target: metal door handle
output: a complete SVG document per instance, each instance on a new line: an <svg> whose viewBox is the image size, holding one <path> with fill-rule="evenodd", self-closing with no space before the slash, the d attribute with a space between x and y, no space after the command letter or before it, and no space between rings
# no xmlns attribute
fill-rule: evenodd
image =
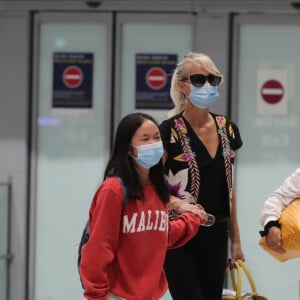
<svg viewBox="0 0 300 300"><path fill-rule="evenodd" d="M8 253L4 255L0 255L0 260L4 260L11 261L13 259L13 255L10 253Z"/></svg>

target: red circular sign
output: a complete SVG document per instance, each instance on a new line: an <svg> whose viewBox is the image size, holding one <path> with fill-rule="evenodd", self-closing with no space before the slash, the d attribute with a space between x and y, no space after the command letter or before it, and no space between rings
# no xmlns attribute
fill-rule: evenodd
<svg viewBox="0 0 300 300"><path fill-rule="evenodd" d="M166 85L167 81L167 75L165 71L162 68L158 67L154 67L150 69L149 69L147 73L146 74L146 82L148 86L152 89L157 90L161 89Z"/></svg>
<svg viewBox="0 0 300 300"><path fill-rule="evenodd" d="M282 84L279 81L275 80L268 80L262 85L261 90L261 95L262 97L267 103L272 104L276 104L279 102L280 102L284 95L284 88Z"/></svg>
<svg viewBox="0 0 300 300"><path fill-rule="evenodd" d="M79 67L75 66L70 66L66 68L63 73L63 81L66 86L70 88L76 88L80 86L83 80L83 73L81 69Z"/></svg>

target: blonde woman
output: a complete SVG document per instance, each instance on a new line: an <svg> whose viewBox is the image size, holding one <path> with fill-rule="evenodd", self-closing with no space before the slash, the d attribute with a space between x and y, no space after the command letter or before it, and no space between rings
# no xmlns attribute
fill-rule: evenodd
<svg viewBox="0 0 300 300"><path fill-rule="evenodd" d="M231 267L236 259L245 259L241 248L236 209L236 201L233 184L233 168L235 151L243 146L238 127L225 116L210 112L210 108L218 99L219 93L218 88L223 81L223 76L209 56L202 53L188 53L178 65L173 74L170 93L175 106L169 114L169 118L161 123L160 129L165 151L164 162L165 174L170 192L174 195L169 204L170 212L170 218L176 218L179 214L190 210L193 205L200 206L213 217L208 226L202 226L196 236L189 242L181 248L168 251L164 265L171 294L174 300L220 300L222 293L227 262L228 234L231 241Z"/></svg>

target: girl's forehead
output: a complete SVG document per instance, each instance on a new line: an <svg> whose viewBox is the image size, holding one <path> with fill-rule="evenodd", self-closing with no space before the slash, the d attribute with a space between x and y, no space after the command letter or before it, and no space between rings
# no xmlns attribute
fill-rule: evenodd
<svg viewBox="0 0 300 300"><path fill-rule="evenodd" d="M155 123L150 120L145 120L137 130L135 134L135 135L150 134L156 133L159 132L159 129Z"/></svg>
<svg viewBox="0 0 300 300"><path fill-rule="evenodd" d="M147 119L145 119L139 128L140 129L145 128L143 129L152 128L158 128L156 124L152 121Z"/></svg>

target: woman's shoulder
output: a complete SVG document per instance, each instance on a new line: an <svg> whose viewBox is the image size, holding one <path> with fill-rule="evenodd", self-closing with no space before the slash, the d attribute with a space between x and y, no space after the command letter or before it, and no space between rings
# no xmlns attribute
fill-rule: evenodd
<svg viewBox="0 0 300 300"><path fill-rule="evenodd" d="M234 150L235 150L241 147L243 143L242 140L238 126L227 116L222 114L211 113L211 114L214 118L216 121L218 128L222 130L222 129L226 128L225 132L229 139L231 143Z"/></svg>
<svg viewBox="0 0 300 300"><path fill-rule="evenodd" d="M160 123L160 127L166 128L164 127L169 127L169 128L173 126L174 122L174 120L180 117L181 115L182 117L182 113L178 114L169 118L166 119L162 121L161 125Z"/></svg>
<svg viewBox="0 0 300 300"><path fill-rule="evenodd" d="M175 126L174 120L180 116L182 114L178 114L178 115L170 117L170 118L163 120L159 127L161 135L165 148L168 150L166 143L169 143L171 136L171 132L172 130Z"/></svg>
<svg viewBox="0 0 300 300"><path fill-rule="evenodd" d="M223 114L221 114L211 113L211 114L216 121L217 124L219 128L226 126L227 129L232 130L237 130L238 132L238 127L234 121L233 121L227 116Z"/></svg>
<svg viewBox="0 0 300 300"><path fill-rule="evenodd" d="M182 113L180 113L167 119L163 121L160 125L160 131L164 134L168 133L167 134L169 135L172 129L174 129L176 126L177 121L176 120L180 119L182 117Z"/></svg>
<svg viewBox="0 0 300 300"><path fill-rule="evenodd" d="M234 123L227 115L223 114L219 114L210 112L211 116L212 115L216 121L220 123L229 126L227 125L234 124Z"/></svg>
<svg viewBox="0 0 300 300"><path fill-rule="evenodd" d="M296 168L294 172L296 174L298 175L296 176L300 176L300 166Z"/></svg>

